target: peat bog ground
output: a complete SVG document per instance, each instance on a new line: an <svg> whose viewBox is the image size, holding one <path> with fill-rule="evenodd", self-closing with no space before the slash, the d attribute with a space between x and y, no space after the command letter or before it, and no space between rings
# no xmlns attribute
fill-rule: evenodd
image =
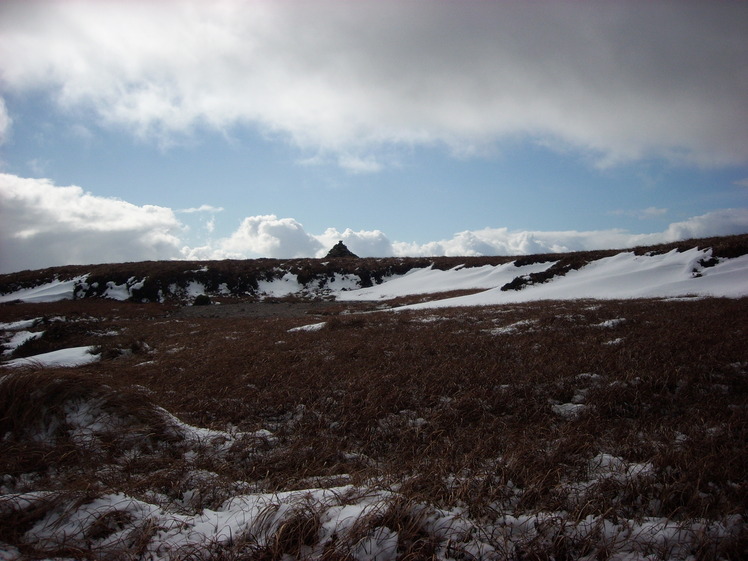
<svg viewBox="0 0 748 561"><path fill-rule="evenodd" d="M748 553L748 477L748 298L540 302L517 305L396 312L364 303L240 303L194 310L168 304L122 302L93 298L52 303L0 305L2 322L38 319L26 329L45 333L14 349L14 357L69 347L95 346L101 360L75 368L4 368L0 370L0 550L2 559L501 559L743 559Z"/></svg>

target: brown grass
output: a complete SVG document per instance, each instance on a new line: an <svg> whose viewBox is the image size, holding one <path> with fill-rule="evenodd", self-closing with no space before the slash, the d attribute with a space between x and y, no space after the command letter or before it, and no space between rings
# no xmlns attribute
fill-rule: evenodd
<svg viewBox="0 0 748 561"><path fill-rule="evenodd" d="M348 483L395 485L402 498L359 529L361 536L382 525L401 533L399 559L425 559L434 556L437 544L414 514L414 505L461 506L472 519L491 519L503 512L527 513L565 511L578 521L589 515L634 520L649 516L681 521L745 514L748 492L745 467L748 460L748 299L706 299L685 301L658 300L547 302L483 308L266 318L177 318L171 307L95 300L2 307L3 321L60 316L75 320L75 342L117 350L139 341L138 351L72 370L30 370L10 375L0 385L0 468L7 493L44 489L87 496L116 491L151 500L154 489L173 502L189 489L202 489L185 509L215 508L236 491L237 480L257 491L269 492ZM270 430L277 440L239 439L223 457L206 447L195 464L214 476L199 483L183 459L184 443L153 406L162 407L192 425L243 431ZM258 549L250 544L215 547L216 559L279 559L285 554L298 557L320 526L314 511L300 510L282 525L270 543ZM126 431L97 434L97 445L83 446L68 433L60 412L74 400L95 400L106 413L129 419ZM601 545L549 534L511 554L518 558L573 558L600 550ZM652 465L646 476L624 479L590 476L590 460L604 452L632 464ZM24 542L23 533L43 512L32 510L19 517L12 513L0 520L0 539L32 555L49 555ZM746 529L737 541L704 543L699 559L739 559L747 551ZM585 405L576 416L563 417L552 406L574 402ZM313 332L288 332L291 327L327 320L327 328ZM94 531L106 532L124 521L102 520ZM53 437L44 442L29 437L41 426ZM329 559L346 557L346 547L328 550ZM626 320L607 328L599 324L617 317ZM574 483L587 485L585 492L569 490ZM83 559L85 555L67 551L64 555Z"/></svg>

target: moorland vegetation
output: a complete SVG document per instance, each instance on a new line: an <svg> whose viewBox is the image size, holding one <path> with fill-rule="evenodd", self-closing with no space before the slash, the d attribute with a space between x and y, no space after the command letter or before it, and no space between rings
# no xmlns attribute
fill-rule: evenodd
<svg viewBox="0 0 748 561"><path fill-rule="evenodd" d="M128 302L89 298L48 303L0 304L3 323L38 318L29 329L43 334L14 349L13 356L28 356L63 348L95 345L100 361L72 369L31 366L0 371L0 551L6 543L7 559L340 559L500 559L525 560L744 559L748 553L748 349L748 298L548 301L513 305L398 312L364 303L326 303L283 314L188 315L180 302ZM103 278L136 274L135 266L167 282L177 264L103 266L86 270ZM406 266L407 260L351 260L349 267L367 267L372 277ZM224 276L236 267L236 279L268 264L220 262ZM314 275L336 265L322 261L294 261ZM721 241L723 253L738 252L746 237ZM3 278L6 287L30 282L29 272ZM568 263L585 261L581 254L566 256ZM238 535L219 528L243 528ZM495 264L497 258L474 258ZM43 271L36 282L54 273Z"/></svg>

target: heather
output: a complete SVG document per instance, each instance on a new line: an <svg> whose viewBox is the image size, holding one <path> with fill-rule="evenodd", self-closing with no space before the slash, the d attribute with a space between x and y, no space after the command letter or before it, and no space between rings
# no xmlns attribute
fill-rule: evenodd
<svg viewBox="0 0 748 561"><path fill-rule="evenodd" d="M492 306L412 308L464 295L464 293L417 295L375 302L301 298L233 298L203 306L90 298L52 302L0 303L5 339L4 364L29 360L0 370L0 547L5 559L359 559L583 559L590 560L744 559L748 551L746 462L748 458L748 298L679 298L549 300ZM67 349L79 349L96 360L69 367L41 364L33 359Z"/></svg>

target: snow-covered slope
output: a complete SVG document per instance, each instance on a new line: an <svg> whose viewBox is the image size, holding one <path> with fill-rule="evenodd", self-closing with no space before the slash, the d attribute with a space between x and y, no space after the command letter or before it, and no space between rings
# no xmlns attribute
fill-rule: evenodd
<svg viewBox="0 0 748 561"><path fill-rule="evenodd" d="M632 253L624 253L592 262L578 270L574 270L543 283L526 285L520 290L502 289L515 276L522 276L542 269L537 266L523 267L510 271L512 265L495 267L489 272L480 270L418 271L370 289L363 289L342 294L338 297L346 300L371 299L377 297L382 299L411 294L430 292L432 287L438 287L438 292L466 288L484 288L489 278L496 281L486 290L475 294L417 304L407 307L412 309L425 308L506 304L540 300L595 299L613 299L692 296L711 297L748 297L748 256L721 260L713 265L711 250L692 250L680 253L674 250L662 255L636 255ZM485 276L475 275L478 271L484 272Z"/></svg>
<svg viewBox="0 0 748 561"><path fill-rule="evenodd" d="M429 294L459 290L480 289L491 289L503 286L519 276L545 271L552 266L554 262L537 263L518 267L513 262L501 265L468 268L461 265L445 271L431 267L412 270L403 276L393 278L373 287L337 292L336 299L343 301L374 300L387 299L417 294Z"/></svg>
<svg viewBox="0 0 748 561"><path fill-rule="evenodd" d="M53 302L73 298L75 287L85 280L85 276L83 276L63 281L57 280L31 288L24 289L6 294L0 296L0 303L18 300L25 302Z"/></svg>
<svg viewBox="0 0 748 561"><path fill-rule="evenodd" d="M97 297L139 301L162 301L170 299L191 302L200 294L216 297L265 298L297 295L307 298L334 298L340 301L381 301L405 296L469 290L480 291L475 294L420 304L416 307L488 305L554 299L612 299L691 296L712 297L748 297L748 254L728 258L713 255L712 249L673 249L668 252L625 252L600 255L585 254L575 259L561 253L557 260L546 256L531 256L496 264L477 264L468 258L461 262L457 257L438 266L422 260L409 267L407 261L398 263L398 267L373 274L365 260L349 262L339 270L332 268L328 262L274 264L265 270L255 268L251 282L248 274L229 277L215 264L195 270L175 270L171 275L156 277L155 270L141 267L137 274L116 281L107 276L107 271L41 282L31 288L27 282L21 290L13 287L0 297L0 301L46 302L65 299Z"/></svg>

